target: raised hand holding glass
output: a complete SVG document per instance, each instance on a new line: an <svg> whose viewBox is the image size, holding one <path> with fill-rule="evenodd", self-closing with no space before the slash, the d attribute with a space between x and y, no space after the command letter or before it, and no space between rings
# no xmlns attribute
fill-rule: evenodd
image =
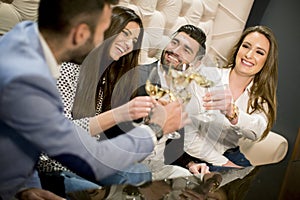
<svg viewBox="0 0 300 200"><path fill-rule="evenodd" d="M222 85L222 70L221 70L217 67L216 63L212 62L210 58L206 56L206 58L202 60L202 64L198 71L199 74L194 74L194 79L198 85L204 88L205 88L205 94L207 94L213 89L215 89L215 86ZM202 106L200 107L201 109L199 114L198 119L204 122L209 122L215 119L215 116L211 111L207 110ZM197 98L198 102L203 105L203 101L200 100L203 98Z"/></svg>

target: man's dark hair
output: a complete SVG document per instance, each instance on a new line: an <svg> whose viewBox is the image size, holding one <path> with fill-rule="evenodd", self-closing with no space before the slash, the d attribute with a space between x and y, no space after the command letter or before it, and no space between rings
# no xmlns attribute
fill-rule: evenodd
<svg viewBox="0 0 300 200"><path fill-rule="evenodd" d="M108 5L112 4L113 5L118 3L118 0L41 0L39 6L38 23L40 31L46 31L55 34L55 33L64 34L68 34L71 28L76 25L80 23L84 23L88 24L93 33L96 25L95 22L96 22L95 18L100 16L104 7L107 3Z"/></svg>
<svg viewBox="0 0 300 200"><path fill-rule="evenodd" d="M180 32L183 32L187 34L192 38L198 42L200 46L199 50L197 54L197 56L200 60L205 54L206 48L205 41L206 43L206 36L205 34L200 28L193 25L187 24L189 25L184 25L179 28L176 32L176 34Z"/></svg>

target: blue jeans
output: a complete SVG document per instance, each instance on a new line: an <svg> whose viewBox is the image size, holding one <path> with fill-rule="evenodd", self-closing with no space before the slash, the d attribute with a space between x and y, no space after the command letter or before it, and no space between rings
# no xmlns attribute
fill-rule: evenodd
<svg viewBox="0 0 300 200"><path fill-rule="evenodd" d="M141 185L146 182L148 182L152 180L152 174L149 168L144 164L140 163L137 163L128 167L123 171L119 171L116 173L104 179L103 179L99 182L102 186L118 184L124 184L137 185Z"/></svg>
<svg viewBox="0 0 300 200"><path fill-rule="evenodd" d="M60 176L64 177L64 181L65 193L73 192L78 191L90 189L96 189L101 187L95 183L94 183L83 178L71 172L67 172L67 171L65 172L61 172Z"/></svg>
<svg viewBox="0 0 300 200"><path fill-rule="evenodd" d="M65 191L67 193L82 190L98 188L101 186L111 185L118 184L123 184L140 185L144 183L152 180L152 176L150 171L148 167L145 165L141 163L137 163L128 167L123 171L118 171L118 172L103 179L99 182L99 185L82 178L78 176L73 173L67 172L62 172L60 175L64 177L64 181Z"/></svg>
<svg viewBox="0 0 300 200"><path fill-rule="evenodd" d="M227 150L223 155L227 158L232 162L237 165L244 167L247 167L252 166L250 162L240 151L239 146L238 147L231 149ZM220 172L221 171L226 171L232 169L236 169L236 168L220 166L209 166L209 170L212 171L216 171Z"/></svg>

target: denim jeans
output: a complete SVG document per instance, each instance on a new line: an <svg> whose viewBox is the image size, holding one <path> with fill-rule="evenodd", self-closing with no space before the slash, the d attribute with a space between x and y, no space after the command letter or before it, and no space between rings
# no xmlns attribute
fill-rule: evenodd
<svg viewBox="0 0 300 200"><path fill-rule="evenodd" d="M64 181L65 191L66 193L71 192L82 190L98 188L101 186L119 184L123 184L140 185L144 183L152 180L152 176L150 171L147 166L141 163L137 163L128 167L122 171L118 171L118 172L103 179L99 182L99 185L82 178L73 173L67 172L62 172L60 175L64 177Z"/></svg>
<svg viewBox="0 0 300 200"><path fill-rule="evenodd" d="M229 160L237 165L245 167L252 166L250 162L240 151L239 146L238 147L231 149L227 150L223 155L229 159Z"/></svg>
<svg viewBox="0 0 300 200"><path fill-rule="evenodd" d="M227 150L223 155L227 158L232 162L237 165L244 167L247 167L252 166L250 162L240 151L239 146L238 147L231 149ZM232 169L237 169L232 167L216 166L209 166L209 170L212 171L218 171L216 172L226 171Z"/></svg>
<svg viewBox="0 0 300 200"><path fill-rule="evenodd" d="M83 178L71 172L67 172L67 171L65 172L61 172L60 176L64 177L64 181L65 193L73 192L83 190L92 189L96 189L101 187L95 183L94 183Z"/></svg>
<svg viewBox="0 0 300 200"><path fill-rule="evenodd" d="M123 171L119 171L116 173L100 181L99 184L103 186L117 184L126 184L137 185L141 185L146 182L148 182L152 180L152 174L149 168L144 164L140 163L137 163L128 167Z"/></svg>

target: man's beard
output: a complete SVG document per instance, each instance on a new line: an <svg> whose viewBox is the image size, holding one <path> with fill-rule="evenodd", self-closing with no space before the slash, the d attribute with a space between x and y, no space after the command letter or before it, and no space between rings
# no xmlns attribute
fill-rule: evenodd
<svg viewBox="0 0 300 200"><path fill-rule="evenodd" d="M168 64L167 65L165 60L166 50L163 50L161 54L160 65L161 63L162 69L166 72L168 72L170 66Z"/></svg>
<svg viewBox="0 0 300 200"><path fill-rule="evenodd" d="M161 63L163 70L167 71L166 72L168 71L170 67L176 68L177 66L182 64L182 60L181 60L175 56L175 55L172 51L164 50L163 51L161 55ZM178 59L179 63L179 65L178 63L175 67L175 65L171 63L166 61L165 58L166 55L172 55Z"/></svg>
<svg viewBox="0 0 300 200"><path fill-rule="evenodd" d="M71 62L79 65L82 64L82 63L86 57L91 51L96 46L93 43L93 36L90 36L89 38L84 45L75 50L74 49L71 53L70 51L70 58L69 62Z"/></svg>

